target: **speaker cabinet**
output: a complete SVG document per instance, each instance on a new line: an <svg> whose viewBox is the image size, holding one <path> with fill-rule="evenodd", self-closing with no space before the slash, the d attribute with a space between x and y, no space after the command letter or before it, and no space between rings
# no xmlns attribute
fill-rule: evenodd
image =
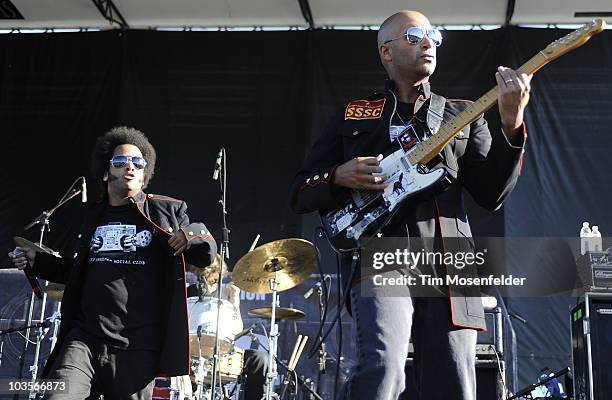
<svg viewBox="0 0 612 400"><path fill-rule="evenodd" d="M583 300L571 310L572 344L572 354L575 400L607 400L612 392L612 293L586 293Z"/></svg>

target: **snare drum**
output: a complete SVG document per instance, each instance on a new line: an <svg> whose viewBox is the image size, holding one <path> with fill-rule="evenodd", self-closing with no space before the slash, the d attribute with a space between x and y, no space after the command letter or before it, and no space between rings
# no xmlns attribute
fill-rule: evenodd
<svg viewBox="0 0 612 400"><path fill-rule="evenodd" d="M220 354L225 354L232 351L234 336L243 329L243 324L234 305L226 300L221 300L211 297L205 297L201 300L197 297L191 297L187 299L187 304L189 316L189 331L191 354L196 357L212 357L214 352L216 326L217 318L217 311L220 307L219 322L219 350Z"/></svg>
<svg viewBox="0 0 612 400"><path fill-rule="evenodd" d="M236 381L241 373L244 365L244 349L236 349L232 353L221 355L217 366L218 372L217 381L223 384ZM197 375L200 370L203 375L201 381L209 386L212 382L212 375L213 365L212 360L203 360L204 364L201 370L198 369L199 360L192 357L192 371L191 378L193 382L197 384L198 379Z"/></svg>

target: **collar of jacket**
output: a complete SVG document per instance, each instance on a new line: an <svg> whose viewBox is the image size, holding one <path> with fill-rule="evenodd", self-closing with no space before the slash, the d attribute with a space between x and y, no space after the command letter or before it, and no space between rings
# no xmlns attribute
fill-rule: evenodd
<svg viewBox="0 0 612 400"><path fill-rule="evenodd" d="M429 82L425 82L420 85L419 85L417 89L417 93L426 99L430 97L431 95L431 89L430 84ZM387 78L385 82L385 88L386 90L396 92L396 86L394 81L388 78Z"/></svg>
<svg viewBox="0 0 612 400"><path fill-rule="evenodd" d="M132 203L137 204L142 204L145 200L148 195L141 190L135 195L131 197L130 197L129 201ZM102 196L95 200L93 204L100 205L108 205L109 203L109 198L107 193L104 193Z"/></svg>
<svg viewBox="0 0 612 400"><path fill-rule="evenodd" d="M146 199L149 195L145 194L142 190L130 198L131 202L136 205L140 212L143 212L143 214L147 215L149 214L145 212L145 207Z"/></svg>
<svg viewBox="0 0 612 400"><path fill-rule="evenodd" d="M134 204L136 204L141 211L144 203L148 195L141 190L135 195L129 198L129 201ZM108 194L104 194L99 200L94 203L97 205L108 205L109 201Z"/></svg>
<svg viewBox="0 0 612 400"><path fill-rule="evenodd" d="M432 95L430 83L429 82L425 82L418 86L417 91L417 97L415 101L414 108L414 115L420 110L423 105ZM387 95L393 99L394 109L397 107L397 97L395 93L397 92L395 83L391 79L387 79L385 83L385 88Z"/></svg>

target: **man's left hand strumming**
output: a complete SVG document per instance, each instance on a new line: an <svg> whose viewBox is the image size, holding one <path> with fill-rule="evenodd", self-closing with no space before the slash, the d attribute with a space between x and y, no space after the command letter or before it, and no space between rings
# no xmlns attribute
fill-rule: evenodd
<svg viewBox="0 0 612 400"><path fill-rule="evenodd" d="M528 103L530 95L530 84L532 76L518 72L509 68L500 66L497 73L495 75L498 87L498 105L501 121L503 131L511 143L516 143L521 140L517 137L517 130L522 126L524 117L524 111Z"/></svg>

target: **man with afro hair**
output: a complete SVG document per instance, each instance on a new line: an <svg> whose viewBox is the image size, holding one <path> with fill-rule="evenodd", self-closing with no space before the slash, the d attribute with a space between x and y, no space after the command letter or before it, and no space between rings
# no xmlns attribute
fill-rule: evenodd
<svg viewBox="0 0 612 400"><path fill-rule="evenodd" d="M24 268L27 259L39 277L66 285L62 303L62 320L57 343L45 366L42 378L67 381L69 392L50 394L52 400L97 398L101 394L107 399L151 399L155 376L189 375L189 334L185 280L185 263L205 267L211 263L216 253L215 241L204 224L189 221L186 202L168 197L143 193L155 173L156 151L144 134L134 128L116 127L99 138L93 150L92 171L104 193L100 202L88 205L73 254L62 259L25 250L27 256L13 258L14 266Z"/></svg>

